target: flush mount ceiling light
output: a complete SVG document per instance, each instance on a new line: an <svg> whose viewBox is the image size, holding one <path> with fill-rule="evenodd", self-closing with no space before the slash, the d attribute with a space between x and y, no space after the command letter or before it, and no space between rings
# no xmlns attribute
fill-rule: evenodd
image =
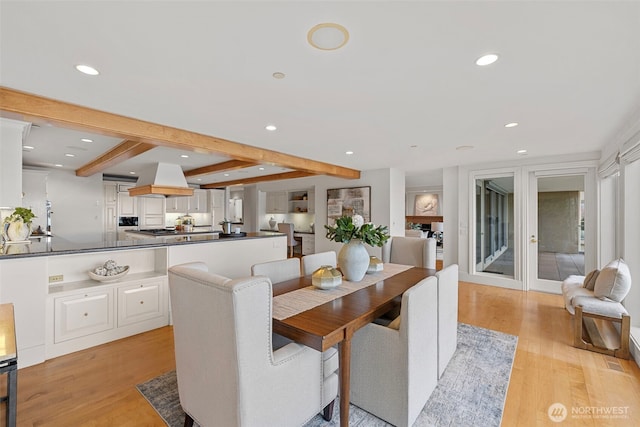
<svg viewBox="0 0 640 427"><path fill-rule="evenodd" d="M527 154L527 150L525 149L520 149L522 150L518 150L517 153L519 155L525 155Z"/></svg>
<svg viewBox="0 0 640 427"><path fill-rule="evenodd" d="M277 127L274 125L270 124L270 125L265 126L265 129L269 131L273 131L277 130Z"/></svg>
<svg viewBox="0 0 640 427"><path fill-rule="evenodd" d="M93 140L88 138L82 138L81 140L82 142L91 143L93 142Z"/></svg>
<svg viewBox="0 0 640 427"><path fill-rule="evenodd" d="M189 156L184 154L179 156L182 158L189 158Z"/></svg>
<svg viewBox="0 0 640 427"><path fill-rule="evenodd" d="M498 55L496 54L488 54L483 56L482 56L476 60L476 65L480 66L484 66L489 65L497 61L498 59Z"/></svg>
<svg viewBox="0 0 640 427"><path fill-rule="evenodd" d="M75 157L75 154L67 153L64 155L67 157Z"/></svg>
<svg viewBox="0 0 640 427"><path fill-rule="evenodd" d="M63 167L63 165L61 164L56 164L53 166L58 167Z"/></svg>
<svg viewBox="0 0 640 427"><path fill-rule="evenodd" d="M349 41L349 34L346 28L341 25L334 23L321 23L310 29L307 35L307 39L309 44L314 47L321 50L336 50L344 46Z"/></svg>
<svg viewBox="0 0 640 427"><path fill-rule="evenodd" d="M346 151L345 154L347 155L351 155L355 153L352 151Z"/></svg>
<svg viewBox="0 0 640 427"><path fill-rule="evenodd" d="M92 67L87 65L84 65L80 64L75 67L77 70L85 74L95 76L95 75L99 75L99 71Z"/></svg>
<svg viewBox="0 0 640 427"><path fill-rule="evenodd" d="M266 170L264 169L266 168L262 167L257 168L261 171Z"/></svg>
<svg viewBox="0 0 640 427"><path fill-rule="evenodd" d="M137 173L134 171L130 171L129 174L134 175Z"/></svg>
<svg viewBox="0 0 640 427"><path fill-rule="evenodd" d="M468 145L460 145L462 146L457 146L455 149L459 151L473 150L474 146Z"/></svg>
<svg viewBox="0 0 640 427"><path fill-rule="evenodd" d="M512 123L508 123L503 126L507 128L512 128L517 126L520 124L516 122L510 122Z"/></svg>
<svg viewBox="0 0 640 427"><path fill-rule="evenodd" d="M275 72L272 74L273 78L278 79L283 79L285 78L285 74L281 72Z"/></svg>
<svg viewBox="0 0 640 427"><path fill-rule="evenodd" d="M23 145L23 149L26 150L33 150L35 147L27 145Z"/></svg>

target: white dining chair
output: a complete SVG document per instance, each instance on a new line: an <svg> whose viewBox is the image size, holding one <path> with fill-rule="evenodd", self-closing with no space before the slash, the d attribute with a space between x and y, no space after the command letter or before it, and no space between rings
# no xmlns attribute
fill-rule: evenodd
<svg viewBox="0 0 640 427"><path fill-rule="evenodd" d="M278 223L278 228L279 232L285 233L287 236L287 244L290 253L289 257L293 257L294 251L294 247L298 245L298 241L294 237L294 225L291 223Z"/></svg>
<svg viewBox="0 0 640 427"><path fill-rule="evenodd" d="M436 240L431 238L420 238L397 236L391 236L382 248L382 261L425 268L436 269Z"/></svg>
<svg viewBox="0 0 640 427"><path fill-rule="evenodd" d="M252 276L262 275L270 278L272 284L275 284L299 277L301 276L300 261L298 258L289 258L285 259L256 264L252 265L251 270Z"/></svg>
<svg viewBox="0 0 640 427"><path fill-rule="evenodd" d="M330 421L338 389L337 363L338 355L336 349L320 352L301 344L291 343L277 350L272 350L272 286L270 280L263 276L239 278L235 280L209 273L204 263L193 263L174 266L169 269L169 284L175 346L176 370L180 403L185 413L185 426L193 426L194 421L201 426L301 426L319 413Z"/></svg>
<svg viewBox="0 0 640 427"><path fill-rule="evenodd" d="M328 265L332 267L337 267L337 257L335 251L329 251L325 252L321 252L313 254L305 255L301 258L302 269L302 273L304 276L311 275L315 271L322 266Z"/></svg>
<svg viewBox="0 0 640 427"><path fill-rule="evenodd" d="M438 280L438 367L438 378L442 377L444 371L456 350L457 346L458 310L458 265L453 264L435 273Z"/></svg>

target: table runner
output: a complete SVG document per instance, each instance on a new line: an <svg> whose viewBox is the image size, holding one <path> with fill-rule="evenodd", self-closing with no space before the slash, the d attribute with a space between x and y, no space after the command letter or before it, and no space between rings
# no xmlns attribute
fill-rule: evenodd
<svg viewBox="0 0 640 427"><path fill-rule="evenodd" d="M364 278L359 282L351 282L343 279L342 284L336 288L325 290L319 289L311 285L294 291L279 295L273 298L273 319L282 320L325 303L341 297L376 283L387 278L412 268L412 266L388 263L384 263L384 270L371 274L366 274Z"/></svg>

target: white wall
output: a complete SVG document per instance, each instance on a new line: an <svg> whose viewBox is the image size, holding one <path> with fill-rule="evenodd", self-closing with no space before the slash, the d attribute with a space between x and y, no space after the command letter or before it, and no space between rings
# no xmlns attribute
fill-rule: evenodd
<svg viewBox="0 0 640 427"><path fill-rule="evenodd" d="M22 174L22 147L23 141L30 128L31 124L4 118L0 118L0 208L12 208L21 206ZM10 209L9 215L14 211Z"/></svg>
<svg viewBox="0 0 640 427"><path fill-rule="evenodd" d="M61 170L51 170L47 179L47 192L49 199L52 203L52 234L73 242L98 242L102 240L104 206L102 174L96 174L90 177L77 177L73 171Z"/></svg>

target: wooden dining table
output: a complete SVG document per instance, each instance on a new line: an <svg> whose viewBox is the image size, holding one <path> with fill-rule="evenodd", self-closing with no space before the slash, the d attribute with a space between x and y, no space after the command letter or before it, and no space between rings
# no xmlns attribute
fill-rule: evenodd
<svg viewBox="0 0 640 427"><path fill-rule="evenodd" d="M349 425L351 339L356 331L393 308L398 302L397 298L410 288L425 278L435 275L437 270L412 267L361 289L283 319L273 319L273 329L276 333L320 351L325 351L338 344L339 358L340 396L340 425L344 427ZM272 285L274 298L302 288L312 286L311 275L294 279Z"/></svg>

